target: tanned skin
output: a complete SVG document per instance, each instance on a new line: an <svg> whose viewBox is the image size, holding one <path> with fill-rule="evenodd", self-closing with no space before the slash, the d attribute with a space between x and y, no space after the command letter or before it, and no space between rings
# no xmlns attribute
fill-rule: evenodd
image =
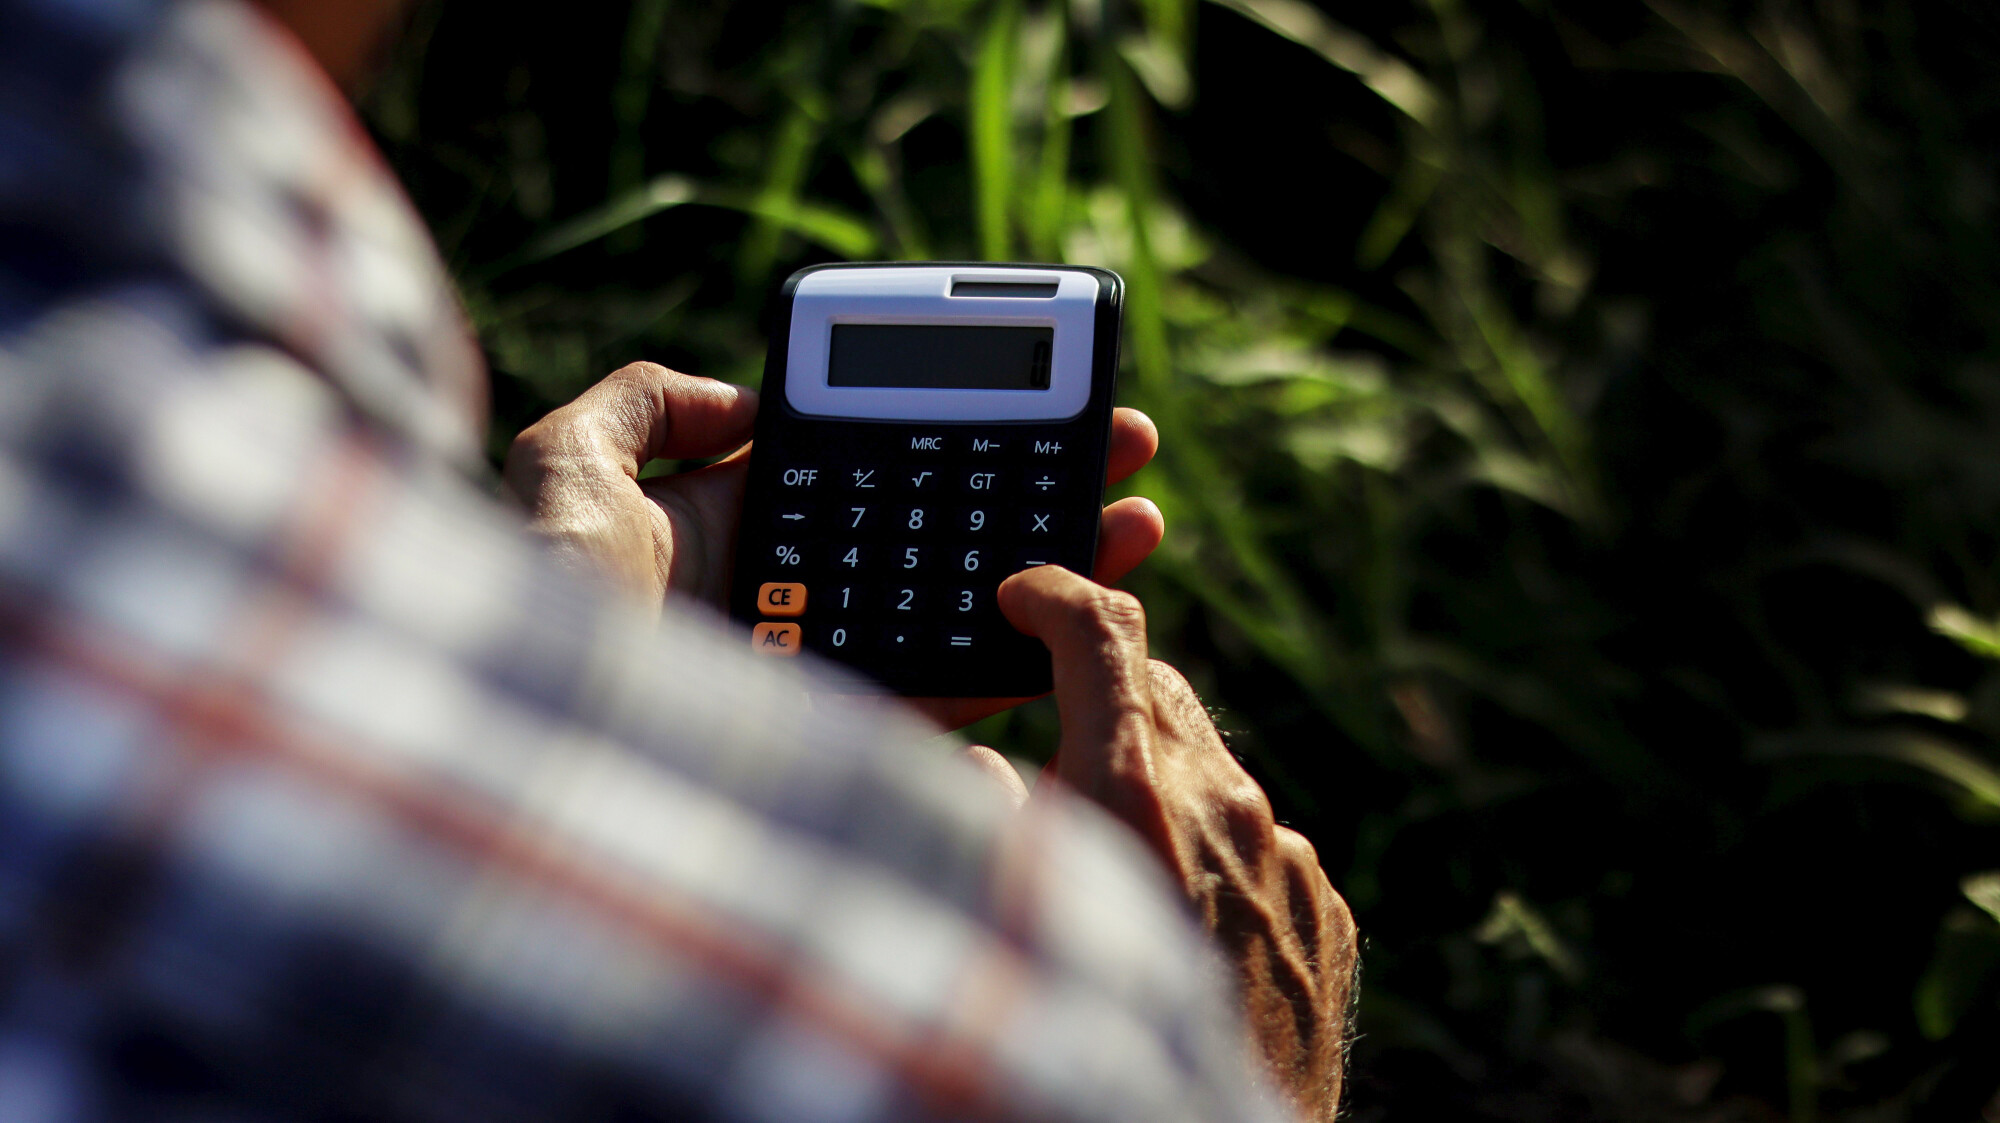
<svg viewBox="0 0 2000 1123"><path fill-rule="evenodd" d="M352 93L360 86L390 41L409 0L257 0L260 6L290 30L327 75L342 89Z"/></svg>

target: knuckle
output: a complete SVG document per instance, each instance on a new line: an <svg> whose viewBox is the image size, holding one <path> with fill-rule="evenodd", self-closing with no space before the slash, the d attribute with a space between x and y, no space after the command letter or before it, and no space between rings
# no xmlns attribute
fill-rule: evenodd
<svg viewBox="0 0 2000 1123"><path fill-rule="evenodd" d="M624 365L607 376L607 382L612 380L641 383L649 386L656 385L682 376L669 368L654 362L641 360Z"/></svg>
<svg viewBox="0 0 2000 1123"><path fill-rule="evenodd" d="M1303 834L1286 827L1277 827L1275 850L1285 868L1285 876L1291 887L1292 911L1300 931L1336 965L1344 963L1351 968L1359 937L1358 928L1349 904L1333 886L1319 861L1315 847Z"/></svg>
<svg viewBox="0 0 2000 1123"><path fill-rule="evenodd" d="M508 457L510 461L517 459L532 461L539 460L546 452L548 436L545 418L520 431L510 443Z"/></svg>
<svg viewBox="0 0 2000 1123"><path fill-rule="evenodd" d="M573 426L560 410L544 417L520 432L510 444L506 459L506 468L510 471L532 468L539 469L561 458L562 451L571 441Z"/></svg>
<svg viewBox="0 0 2000 1123"><path fill-rule="evenodd" d="M1358 935L1358 927L1350 906L1342 895L1329 884L1327 890L1327 908L1336 930L1345 944L1352 945Z"/></svg>
<svg viewBox="0 0 2000 1123"><path fill-rule="evenodd" d="M1323 891L1321 896L1322 928L1333 947L1346 950L1351 954L1359 938L1358 926L1349 905L1341 894L1330 885L1322 871L1319 875Z"/></svg>
<svg viewBox="0 0 2000 1123"><path fill-rule="evenodd" d="M1290 828L1281 826L1276 829L1276 849L1297 884L1307 889L1319 915L1319 924L1323 932L1336 946L1351 947L1359 932L1350 907L1338 891L1334 889L1321 864L1315 847L1304 835Z"/></svg>
<svg viewBox="0 0 2000 1123"><path fill-rule="evenodd" d="M1199 709L1198 695L1184 675L1174 666L1160 659L1150 659L1148 665L1149 675L1157 698L1191 702Z"/></svg>
<svg viewBox="0 0 2000 1123"><path fill-rule="evenodd" d="M1268 797L1261 787L1245 774L1234 782L1226 784L1220 791L1217 802L1232 825L1232 830L1240 836L1253 835L1260 840L1271 838L1278 829L1273 808Z"/></svg>
<svg viewBox="0 0 2000 1123"><path fill-rule="evenodd" d="M1108 637L1123 640L1137 639L1143 642L1146 631L1144 609L1138 599L1131 594L1118 590L1099 588L1092 591L1083 603L1084 614L1091 627Z"/></svg>
<svg viewBox="0 0 2000 1123"><path fill-rule="evenodd" d="M1276 831L1277 850L1280 856L1288 865L1300 870L1317 871L1321 869L1315 846L1303 834L1289 827L1277 826Z"/></svg>
<svg viewBox="0 0 2000 1123"><path fill-rule="evenodd" d="M1223 770L1233 774L1230 782L1240 781L1256 788L1230 754L1201 698L1182 672L1170 664L1156 658L1148 661L1149 688L1162 728L1186 745L1200 749L1204 755L1214 754Z"/></svg>

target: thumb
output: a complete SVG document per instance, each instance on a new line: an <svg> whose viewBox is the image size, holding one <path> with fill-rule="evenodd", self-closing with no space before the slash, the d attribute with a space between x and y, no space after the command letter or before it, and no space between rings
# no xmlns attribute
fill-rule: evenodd
<svg viewBox="0 0 2000 1123"><path fill-rule="evenodd" d="M751 439L758 402L755 392L722 381L681 373L651 362L636 362L619 369L537 424L536 428L554 427L584 436L633 476L650 460L710 457L727 452Z"/></svg>
<svg viewBox="0 0 2000 1123"><path fill-rule="evenodd" d="M957 757L969 764L987 780L999 788L1010 809L1018 810L1028 799L1029 794L1024 782L1011 764L999 753L987 746L976 745L960 750Z"/></svg>

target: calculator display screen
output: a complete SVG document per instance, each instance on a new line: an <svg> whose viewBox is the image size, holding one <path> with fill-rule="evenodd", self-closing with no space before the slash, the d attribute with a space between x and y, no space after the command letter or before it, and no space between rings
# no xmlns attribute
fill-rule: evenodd
<svg viewBox="0 0 2000 1123"><path fill-rule="evenodd" d="M871 324L835 324L832 328L827 384L836 387L905 388L982 390L1047 390L1050 386L1050 365L1054 328L1043 326Z"/></svg>

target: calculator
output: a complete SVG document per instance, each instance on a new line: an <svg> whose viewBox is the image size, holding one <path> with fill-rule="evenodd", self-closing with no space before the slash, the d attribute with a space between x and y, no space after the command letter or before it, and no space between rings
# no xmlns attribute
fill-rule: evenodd
<svg viewBox="0 0 2000 1123"><path fill-rule="evenodd" d="M1023 568L1054 564L1089 576L1096 549L1119 349L1123 283L1113 271L1077 266L919 263L826 265L803 269L787 279L779 294L735 557L730 614L747 626L752 651L777 658L809 651L854 668L864 680L909 696L1015 697L1051 689L1050 657L1040 641L1016 632L995 607L997 585Z"/></svg>

